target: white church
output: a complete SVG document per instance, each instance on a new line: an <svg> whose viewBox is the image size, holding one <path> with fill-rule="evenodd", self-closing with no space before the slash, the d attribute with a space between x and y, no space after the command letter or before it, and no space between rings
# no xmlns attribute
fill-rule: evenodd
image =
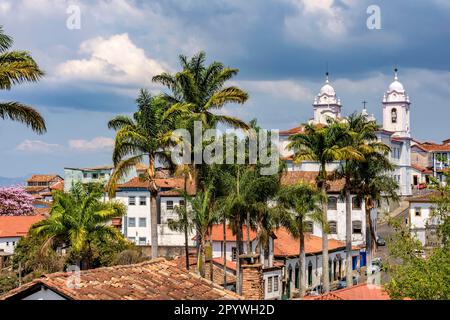
<svg viewBox="0 0 450 320"><path fill-rule="evenodd" d="M410 101L403 85L398 78L397 69L395 69L394 81L389 86L382 99L383 116L382 123L382 127L377 134L380 140L391 148L390 160L395 166L394 176L397 180L400 187L399 194L402 196L408 196L412 195L411 141L413 140L410 134ZM326 80L320 91L314 100L313 105L314 116L309 122L317 125L326 124L328 118L345 121L341 115L342 105L340 98L338 98L335 90L331 84L327 73ZM288 139L290 135L302 132L304 127L300 126L284 131L280 131L280 154L288 162L288 170L295 171L317 171L318 167L317 163L311 162L304 162L298 165L292 163L292 151L287 150ZM331 164L327 169L331 171L337 168L339 164L338 162ZM368 115L365 107L362 112L371 120L376 120L373 115Z"/></svg>

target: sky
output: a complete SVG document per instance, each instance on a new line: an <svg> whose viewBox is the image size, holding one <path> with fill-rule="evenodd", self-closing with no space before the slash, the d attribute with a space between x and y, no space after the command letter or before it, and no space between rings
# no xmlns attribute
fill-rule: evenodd
<svg viewBox="0 0 450 320"><path fill-rule="evenodd" d="M394 66L399 67L399 77L411 99L411 134L418 140L439 142L450 137L448 130L450 98L450 0L409 1L405 0L191 0L131 1L121 0L77 1L55 0L0 0L0 23L6 33L15 39L13 49L30 51L47 75L37 83L21 85L0 93L0 101L19 101L35 107L45 117L48 131L43 135L37 135L21 124L0 120L0 177L22 177L34 173L62 173L64 167L82 167L110 164L114 133L106 127L108 120L118 114L130 114L136 109L135 100L140 88L147 88L156 95L165 89L151 82L151 77L164 71L175 72L179 70L178 54L190 56L202 50L207 54L208 62L220 61L241 71L229 84L238 85L249 93L250 99L243 105L228 105L220 112L247 120L256 118L261 126L268 129L288 129L305 122L313 116L312 103L324 82L327 64L331 82L342 102L344 115L362 110L362 101L367 101L367 110L381 120L383 95L392 81ZM371 4L380 8L381 29L369 29L366 24L372 13L366 11ZM74 6L80 9L80 29L67 28Z"/></svg>

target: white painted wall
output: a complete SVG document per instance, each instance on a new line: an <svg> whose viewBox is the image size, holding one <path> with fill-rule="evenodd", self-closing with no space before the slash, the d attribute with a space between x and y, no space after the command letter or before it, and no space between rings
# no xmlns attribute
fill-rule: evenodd
<svg viewBox="0 0 450 320"><path fill-rule="evenodd" d="M30 295L23 298L22 300L53 300L51 301L60 300L67 300L66 298L53 291L42 286L40 290Z"/></svg>
<svg viewBox="0 0 450 320"><path fill-rule="evenodd" d="M432 224L436 225L439 223L437 218L431 216L433 205L432 203L410 202L409 216L410 228L412 234L425 246L426 241L426 237L425 230L427 224ZM417 216L416 211L418 214Z"/></svg>
<svg viewBox="0 0 450 320"><path fill-rule="evenodd" d="M265 272L263 273L264 289L264 294L265 300L280 300L282 296L282 273L280 268L276 270ZM269 286L269 278L271 278L271 286Z"/></svg>
<svg viewBox="0 0 450 320"><path fill-rule="evenodd" d="M158 227L158 241L159 245L164 246L177 246L184 245L185 241L184 234L179 232L173 231L168 227L168 221L171 219L178 219L178 216L175 207L179 206L181 201L185 199L182 197L160 197L161 223ZM195 245L192 239L194 237L194 233L192 231L188 236L188 244L191 246ZM174 208L173 210L168 209L167 202L172 201Z"/></svg>
<svg viewBox="0 0 450 320"><path fill-rule="evenodd" d="M7 253L14 253L14 250L17 244L20 239L20 237L4 237L0 238L0 249L2 249Z"/></svg>

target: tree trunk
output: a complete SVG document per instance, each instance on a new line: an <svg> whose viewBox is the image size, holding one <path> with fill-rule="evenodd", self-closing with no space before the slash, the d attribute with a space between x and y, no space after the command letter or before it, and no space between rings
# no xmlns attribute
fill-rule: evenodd
<svg viewBox="0 0 450 320"><path fill-rule="evenodd" d="M212 233L212 226L208 229L210 229L209 236L209 242L210 250L209 255L210 253L209 260L210 277L210 281L214 282L213 281L214 277L213 262L213 258L212 254L213 250Z"/></svg>
<svg viewBox="0 0 450 320"><path fill-rule="evenodd" d="M328 249L328 232L326 227L328 222L328 218L327 213L328 208L327 201L324 201L322 208L324 226L322 229L322 277L323 281L322 281L324 293L328 293L330 291L329 274L329 266L328 262L329 258ZM321 185L322 192L326 195L326 184L324 181Z"/></svg>
<svg viewBox="0 0 450 320"><path fill-rule="evenodd" d="M247 212L246 223L246 232L247 248L246 252L247 254L251 254L252 252L251 242L250 235L250 212Z"/></svg>
<svg viewBox="0 0 450 320"><path fill-rule="evenodd" d="M197 270L198 274L202 277L205 277L205 241L203 236L200 236L200 241L198 258L197 265Z"/></svg>
<svg viewBox="0 0 450 320"><path fill-rule="evenodd" d="M350 190L347 187L345 191L346 211L346 283L348 288L352 287L353 283L352 266L352 210L351 212L352 206L352 202Z"/></svg>
<svg viewBox="0 0 450 320"><path fill-rule="evenodd" d="M376 237L371 218L370 212L373 207L373 206L369 198L365 199L366 222L366 256L367 266L370 267L372 262L374 249L376 249Z"/></svg>
<svg viewBox="0 0 450 320"><path fill-rule="evenodd" d="M189 253L188 234L188 221L187 202L187 195L186 197L187 189L187 176L185 173L184 180L184 189L185 193L184 200L184 209L184 229L185 245L186 265L186 269L188 270L190 269L189 260Z"/></svg>
<svg viewBox="0 0 450 320"><path fill-rule="evenodd" d="M299 265L299 280L300 298L302 298L305 296L306 288L305 268L306 266L305 245L305 239L303 230L303 226L299 226L300 234L300 241L299 246L300 244Z"/></svg>
<svg viewBox="0 0 450 320"><path fill-rule="evenodd" d="M242 295L242 274L240 256L243 252L242 230L240 215L238 215L238 223L236 235L237 247L236 271L237 277L236 283L237 293L241 295Z"/></svg>
<svg viewBox="0 0 450 320"><path fill-rule="evenodd" d="M151 255L152 259L154 259L158 257L158 232L157 228L158 224L157 217L157 196L156 192L151 192L151 195L150 200L151 204L150 208L151 214L150 220L151 226Z"/></svg>
<svg viewBox="0 0 450 320"><path fill-rule="evenodd" d="M224 216L223 223L223 278L224 280L223 285L225 289L227 285L227 277L226 258L226 247L227 243L226 232L227 226L226 222L226 218Z"/></svg>

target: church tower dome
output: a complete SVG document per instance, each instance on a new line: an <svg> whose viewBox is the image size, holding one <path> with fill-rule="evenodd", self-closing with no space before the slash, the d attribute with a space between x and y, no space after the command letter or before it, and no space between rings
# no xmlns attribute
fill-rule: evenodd
<svg viewBox="0 0 450 320"><path fill-rule="evenodd" d="M403 85L399 80L398 75L398 70L397 67L394 71L394 81L390 85L383 98L383 127L385 130L395 132L396 136L406 137L410 137L410 103L409 98Z"/></svg>
<svg viewBox="0 0 450 320"><path fill-rule="evenodd" d="M317 124L326 124L328 118L337 119L341 117L341 108L342 106L340 100L337 96L334 88L331 84L329 78L329 74L327 71L326 76L325 84L321 88L319 94L315 98L313 105L314 109L314 118L313 122Z"/></svg>

